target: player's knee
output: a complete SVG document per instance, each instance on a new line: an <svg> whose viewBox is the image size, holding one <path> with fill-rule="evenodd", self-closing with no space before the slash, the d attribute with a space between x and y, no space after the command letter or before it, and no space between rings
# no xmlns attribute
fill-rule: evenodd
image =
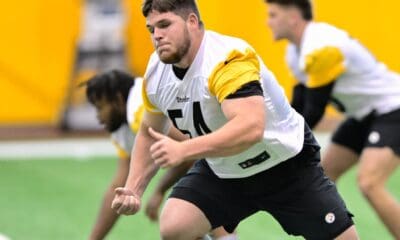
<svg viewBox="0 0 400 240"><path fill-rule="evenodd" d="M164 240L170 240L181 239L181 232L175 227L174 229L172 226L163 224L160 224L160 231L161 239Z"/></svg>
<svg viewBox="0 0 400 240"><path fill-rule="evenodd" d="M376 178L370 176L364 173L359 173L357 179L358 186L363 195L368 196L366 197L373 195L379 188L383 187L383 184L377 181Z"/></svg>
<svg viewBox="0 0 400 240"><path fill-rule="evenodd" d="M161 239L166 240L174 240L185 239L185 236L187 236L187 230L182 227L185 224L179 224L181 223L171 219L169 222L165 217L161 217L160 222L160 231Z"/></svg>
<svg viewBox="0 0 400 240"><path fill-rule="evenodd" d="M231 234L227 235L218 237L214 237L215 239L220 240L238 240L238 238L236 234Z"/></svg>
<svg viewBox="0 0 400 240"><path fill-rule="evenodd" d="M161 239L166 240L176 240L199 239L203 239L204 234L201 230L196 228L197 227L191 227L185 224L187 222L185 222L180 219L175 217L174 219L168 218L165 214L161 216L160 221L160 231Z"/></svg>
<svg viewBox="0 0 400 240"><path fill-rule="evenodd" d="M164 240L177 240L196 239L202 239L204 238L200 235L198 236L196 235L188 229L185 229L175 225L176 226L168 225L160 225L160 231L161 239Z"/></svg>

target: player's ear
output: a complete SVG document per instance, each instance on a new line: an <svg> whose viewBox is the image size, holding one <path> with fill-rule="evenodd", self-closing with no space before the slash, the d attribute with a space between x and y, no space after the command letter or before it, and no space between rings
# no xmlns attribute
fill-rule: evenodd
<svg viewBox="0 0 400 240"><path fill-rule="evenodd" d="M302 15L301 11L298 9L294 7L292 7L288 9L289 23L290 21L291 25L296 25L299 21L299 20L303 18Z"/></svg>
<svg viewBox="0 0 400 240"><path fill-rule="evenodd" d="M194 13L190 13L188 16L188 21L187 19L188 23L192 26L196 26L196 28L199 24L199 20L196 14Z"/></svg>

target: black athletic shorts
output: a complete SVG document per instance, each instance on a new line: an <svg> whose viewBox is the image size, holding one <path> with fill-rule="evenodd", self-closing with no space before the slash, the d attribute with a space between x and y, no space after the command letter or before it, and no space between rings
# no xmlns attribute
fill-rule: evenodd
<svg viewBox="0 0 400 240"><path fill-rule="evenodd" d="M346 119L338 128L332 136L332 142L350 148L358 154L360 154L365 147L390 147L396 154L400 156L400 109L384 114L380 115L372 113L361 120L357 120L353 118Z"/></svg>
<svg viewBox="0 0 400 240"><path fill-rule="evenodd" d="M173 188L170 197L182 199L194 204L203 212L210 222L213 229L222 226L231 233L243 219L261 210L269 212L280 224L289 235L301 235L307 239L333 239L349 227L353 225L352 216L348 211L335 186L324 174L320 164L319 145L305 145L302 151L294 157L270 169L249 177L237 179L221 179L214 174L205 160L198 160L192 168Z"/></svg>

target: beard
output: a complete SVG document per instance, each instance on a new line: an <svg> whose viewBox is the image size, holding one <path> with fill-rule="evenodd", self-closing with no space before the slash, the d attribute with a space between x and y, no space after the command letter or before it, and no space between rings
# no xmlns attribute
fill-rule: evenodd
<svg viewBox="0 0 400 240"><path fill-rule="evenodd" d="M121 114L121 113L115 110L111 113L111 114L110 118L107 124L105 124L105 129L110 132L114 132L116 130L121 127L122 124L127 123L126 117L125 114Z"/></svg>
<svg viewBox="0 0 400 240"><path fill-rule="evenodd" d="M188 30L185 27L183 43L177 50L177 51L171 54L164 56L159 54L159 57L162 62L166 64L174 64L180 62L183 57L187 54L191 45L191 42Z"/></svg>

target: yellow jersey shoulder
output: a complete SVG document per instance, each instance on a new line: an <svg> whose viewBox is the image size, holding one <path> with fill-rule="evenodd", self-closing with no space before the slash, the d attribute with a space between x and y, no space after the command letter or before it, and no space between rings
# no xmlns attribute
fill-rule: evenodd
<svg viewBox="0 0 400 240"><path fill-rule="evenodd" d="M204 59L210 63L206 65L213 66L210 70L209 68L208 86L211 93L216 96L219 102L221 102L229 95L233 93L246 83L253 81L260 81L260 60L254 49L246 42L240 39L232 37L221 35L214 32L208 32L207 41L208 43L205 50L212 54L208 54L209 58Z"/></svg>
<svg viewBox="0 0 400 240"><path fill-rule="evenodd" d="M300 69L308 76L307 79L306 85L311 88L320 87L329 84L346 71L346 58L344 53L343 46L348 40L348 34L345 32L331 25L324 23L319 23L311 22L306 28L303 37L300 54Z"/></svg>

